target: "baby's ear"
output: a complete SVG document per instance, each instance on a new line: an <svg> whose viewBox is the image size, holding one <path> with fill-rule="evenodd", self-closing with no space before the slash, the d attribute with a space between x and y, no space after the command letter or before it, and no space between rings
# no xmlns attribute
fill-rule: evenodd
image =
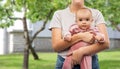
<svg viewBox="0 0 120 69"><path fill-rule="evenodd" d="M93 18L92 17L91 22L93 22Z"/></svg>

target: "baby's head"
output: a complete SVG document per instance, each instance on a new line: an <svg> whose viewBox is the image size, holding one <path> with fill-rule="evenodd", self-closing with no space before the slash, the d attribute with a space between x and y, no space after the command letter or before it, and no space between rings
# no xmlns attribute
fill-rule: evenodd
<svg viewBox="0 0 120 69"><path fill-rule="evenodd" d="M85 8L81 8L83 9L79 9L76 14L76 21L79 27L80 28L84 30L88 29L88 27L89 29L93 21L92 14L90 10L91 9Z"/></svg>

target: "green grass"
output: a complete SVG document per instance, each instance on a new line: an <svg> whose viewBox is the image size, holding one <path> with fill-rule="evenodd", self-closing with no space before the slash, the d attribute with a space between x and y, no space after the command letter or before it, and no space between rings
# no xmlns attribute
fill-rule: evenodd
<svg viewBox="0 0 120 69"><path fill-rule="evenodd" d="M115 51L110 51L102 52L97 55L99 55L100 69L120 69L120 49L119 51L117 50L118 51L113 50Z"/></svg>
<svg viewBox="0 0 120 69"><path fill-rule="evenodd" d="M40 60L34 60L32 55L30 55L29 62L29 69L54 69L55 64L56 60L56 53L38 53ZM0 55L0 69L22 69L23 59L23 54L12 54L8 55Z"/></svg>
<svg viewBox="0 0 120 69"><path fill-rule="evenodd" d="M56 60L56 53L38 53L40 60L34 60L32 56L33 55L30 55L29 64L29 69L54 69L55 64ZM116 50L118 51L108 51L102 52L97 55L99 55L100 69L120 69L120 51ZM8 55L0 55L0 69L22 69L23 59L23 55L21 54L10 54Z"/></svg>

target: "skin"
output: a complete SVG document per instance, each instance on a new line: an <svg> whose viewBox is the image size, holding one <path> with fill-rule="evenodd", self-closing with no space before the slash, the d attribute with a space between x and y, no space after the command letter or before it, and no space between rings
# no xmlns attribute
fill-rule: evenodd
<svg viewBox="0 0 120 69"><path fill-rule="evenodd" d="M85 30L89 29L93 21L92 14L90 10L86 9L82 9L78 11L76 15L77 15L77 19L76 20L77 24L79 27L80 28L83 30ZM95 36L94 36L96 40L97 40L102 43L104 43L103 39L104 41L103 36L97 35ZM92 31L91 30L91 32L92 32Z"/></svg>
<svg viewBox="0 0 120 69"><path fill-rule="evenodd" d="M76 14L77 19L76 17L76 23L79 27L80 29L85 30L89 29L92 22L93 21L92 16L90 10L84 8L84 9L79 10ZM64 39L64 40L69 41L71 41L72 40L71 36L73 35L67 34Z"/></svg>
<svg viewBox="0 0 120 69"><path fill-rule="evenodd" d="M93 20L92 17L91 12L87 9L81 9L83 10L79 10L77 13L77 23L80 29L81 28L83 30L84 30L88 29L91 25ZM79 15L79 13L80 13L80 14Z"/></svg>
<svg viewBox="0 0 120 69"><path fill-rule="evenodd" d="M106 27L104 23L100 24L96 26L99 28L100 33L104 34L105 36L105 40L104 44L101 44L97 43L87 46L80 48L74 51L73 50L72 59L74 65L77 64L79 64L79 60L80 62L82 58L84 55L91 55L104 50L104 49L108 49L109 48L109 44L110 44L107 32ZM88 32L83 33L79 33L72 36L72 40L69 42L63 40L65 39L62 39L62 35L60 34L62 34L62 30L59 28L52 28L52 45L53 49L57 52L59 52L71 46L73 45L71 44L73 44L79 41L79 40L83 40L84 41L89 42L93 36L93 35ZM70 8L72 13L76 13L78 9L83 8L84 6L84 0L71 0Z"/></svg>

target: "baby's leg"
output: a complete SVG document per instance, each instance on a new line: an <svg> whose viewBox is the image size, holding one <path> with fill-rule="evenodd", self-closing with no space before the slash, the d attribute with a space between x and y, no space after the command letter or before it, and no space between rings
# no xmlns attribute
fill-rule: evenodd
<svg viewBox="0 0 120 69"><path fill-rule="evenodd" d="M81 64L81 69L92 69L92 57L90 56L87 56L83 57L83 58L80 64Z"/></svg>
<svg viewBox="0 0 120 69"><path fill-rule="evenodd" d="M63 65L62 69L72 69L71 60L72 62L71 57L72 56L68 56L65 60L63 64Z"/></svg>

